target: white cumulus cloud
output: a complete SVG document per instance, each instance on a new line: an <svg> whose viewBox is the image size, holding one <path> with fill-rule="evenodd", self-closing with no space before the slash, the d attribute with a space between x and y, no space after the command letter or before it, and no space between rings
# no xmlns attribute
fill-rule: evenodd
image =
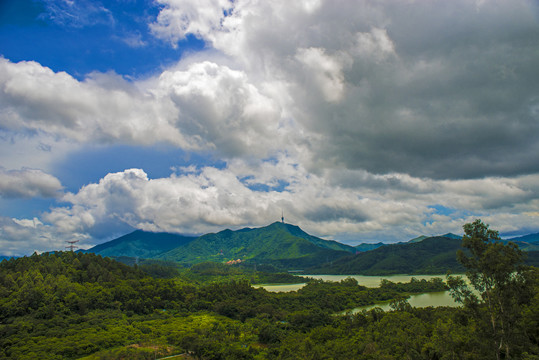
<svg viewBox="0 0 539 360"><path fill-rule="evenodd" d="M55 177L40 170L25 168L18 170L8 170L0 166L0 197L7 198L27 198L36 197L53 198L59 196L62 191L62 186L60 181Z"/></svg>
<svg viewBox="0 0 539 360"><path fill-rule="evenodd" d="M16 239L40 231L60 237L73 236L92 242L119 223L128 228L194 233L220 230L224 226L261 226L285 213L287 218L315 234L345 239L402 240L425 233L459 232L463 223L483 216L493 227L511 232L519 228L537 231L539 152L539 70L537 4L526 0L502 1L346 1L312 0L297 1L229 0L158 0L162 10L150 26L154 36L174 45L191 35L203 40L206 46L203 52L189 55L154 77L129 81L114 73L91 73L82 81L30 61L15 63L0 57L0 144L2 165L13 170L0 171L0 190L3 197L52 197L62 190L60 181L53 176L54 160L66 155L61 150L79 149L89 143L143 145L167 144L185 151L210 153L225 166L178 168L168 177L150 178L144 169L132 169L101 175L101 180L65 194L59 203L36 219L3 219L2 239ZM19 163L5 154L17 152Z"/></svg>

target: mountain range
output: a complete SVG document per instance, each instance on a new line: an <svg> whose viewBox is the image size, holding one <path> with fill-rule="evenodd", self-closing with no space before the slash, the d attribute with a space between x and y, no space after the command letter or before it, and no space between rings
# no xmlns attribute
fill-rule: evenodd
<svg viewBox="0 0 539 360"><path fill-rule="evenodd" d="M374 275L405 274L443 274L450 270L454 272L462 272L466 270L456 261L456 251L461 248L461 240L446 236L425 237L419 241L411 241L404 243L388 244L367 252L364 252L349 256L345 256L333 262L324 264L320 266L307 269L307 273L320 274L351 274Z"/></svg>
<svg viewBox="0 0 539 360"><path fill-rule="evenodd" d="M354 247L330 240L326 240L310 235L297 226L280 222L276 222L265 227L257 228L246 228L234 231L229 229L196 237L192 237L166 233L155 233L138 230L113 240L83 251L110 257L152 259L178 263L188 266L208 261L223 263L229 261L258 264L270 264L283 269L300 269L308 273L380 275L403 273L444 273L448 270L459 272L464 270L456 260L455 252L460 248L461 237L452 233L433 237L421 236L406 242L391 244L378 243L374 244L361 244ZM531 263L539 261L539 233L502 241L514 241L524 250L528 251L528 257Z"/></svg>
<svg viewBox="0 0 539 360"><path fill-rule="evenodd" d="M536 234L531 234L523 236L506 239L502 240L502 242L506 243L510 241L513 242L518 245L521 250L529 252L532 251L539 251L539 233L534 233Z"/></svg>
<svg viewBox="0 0 539 360"><path fill-rule="evenodd" d="M140 230L136 231L107 242L103 243L83 252L90 252L104 256L113 257L123 256L137 258L154 258L177 247L180 247L193 241L197 238L162 232L158 233L148 232Z"/></svg>
<svg viewBox="0 0 539 360"><path fill-rule="evenodd" d="M268 263L287 268L298 268L311 267L321 263L332 261L357 251L352 247L335 241L322 239L308 234L295 225L276 222L268 226L260 228L246 228L234 231L227 229L217 233L206 234L199 237L186 237L179 235L146 232L138 230L119 238L84 251L106 256L117 257L136 257L172 261L188 265L209 261L222 262L239 259L243 262L258 263Z"/></svg>

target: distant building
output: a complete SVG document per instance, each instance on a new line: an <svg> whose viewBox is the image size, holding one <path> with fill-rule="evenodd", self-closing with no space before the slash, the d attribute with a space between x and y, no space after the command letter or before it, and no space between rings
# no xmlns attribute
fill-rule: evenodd
<svg viewBox="0 0 539 360"><path fill-rule="evenodd" d="M228 265L232 265L239 264L243 261L240 259L236 259L238 260L231 260L226 262L225 264Z"/></svg>

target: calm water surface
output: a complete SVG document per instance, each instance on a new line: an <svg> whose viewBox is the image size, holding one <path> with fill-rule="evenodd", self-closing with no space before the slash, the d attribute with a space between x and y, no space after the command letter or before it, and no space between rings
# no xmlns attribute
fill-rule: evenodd
<svg viewBox="0 0 539 360"><path fill-rule="evenodd" d="M413 278L420 280L424 279L427 280L438 277L444 279L445 275L399 275L377 276L349 275L301 275L301 276L328 281L333 281L337 282L349 278L357 279L359 285L375 288L379 286L382 279L386 279L393 282L409 282ZM300 283L296 284L271 284L255 285L255 287L262 287L271 292L282 292L295 291L306 285L305 283Z"/></svg>
<svg viewBox="0 0 539 360"><path fill-rule="evenodd" d="M425 293L416 295L412 295L407 299L409 304L413 307L426 307L433 306L433 307L444 306L455 307L460 306L453 299L449 293L449 291L439 292ZM378 307L385 311L391 310L388 302L384 302L382 303L374 304L360 307L356 308L351 311L353 313L359 312L363 310L370 310L374 308Z"/></svg>
<svg viewBox="0 0 539 360"><path fill-rule="evenodd" d="M303 275L301 276L309 277L326 281L340 281L347 278L353 278L357 280L359 285L370 287L378 287L382 279L386 279L393 282L408 282L413 278L420 280L424 279L427 280L438 277L445 280L445 275L400 275L378 276L348 275ZM443 306L458 306L450 295L448 291L437 292L412 295L408 300L409 304L414 307ZM283 292L296 291L306 285L305 283L300 283L296 284L279 284L257 285L254 287L262 287L271 292ZM375 307L380 307L385 311L390 310L388 302L353 309L353 312L364 310L369 310Z"/></svg>

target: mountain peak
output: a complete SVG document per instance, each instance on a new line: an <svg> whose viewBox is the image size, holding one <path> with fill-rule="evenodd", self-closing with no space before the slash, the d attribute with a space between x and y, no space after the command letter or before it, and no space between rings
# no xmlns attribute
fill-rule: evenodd
<svg viewBox="0 0 539 360"><path fill-rule="evenodd" d="M421 242L426 239L436 237L442 237L452 239L460 239L463 237L452 233L448 233L443 235L428 236L422 235L412 239L407 242L408 243L416 243Z"/></svg>
<svg viewBox="0 0 539 360"><path fill-rule="evenodd" d="M303 238L309 238L309 240L312 236L307 233L300 228L299 226L291 224L278 221L259 229L283 229L293 235L296 236Z"/></svg>
<svg viewBox="0 0 539 360"><path fill-rule="evenodd" d="M462 239L462 236L457 235L452 233L448 233L444 235L441 236L444 237L452 239Z"/></svg>
<svg viewBox="0 0 539 360"><path fill-rule="evenodd" d="M408 243L415 243L420 242L429 237L426 237L428 236L422 235L420 236L419 236L408 241Z"/></svg>

